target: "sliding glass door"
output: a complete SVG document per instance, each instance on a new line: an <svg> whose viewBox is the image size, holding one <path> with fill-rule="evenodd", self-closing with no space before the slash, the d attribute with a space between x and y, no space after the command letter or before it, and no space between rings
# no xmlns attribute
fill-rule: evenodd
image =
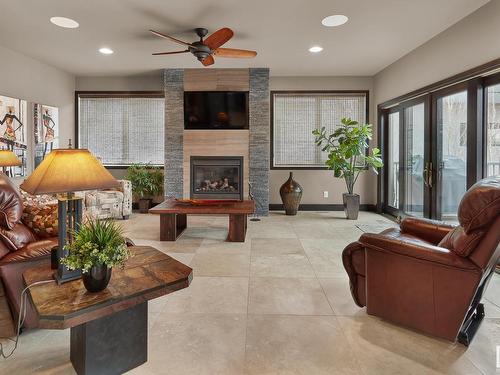
<svg viewBox="0 0 500 375"><path fill-rule="evenodd" d="M433 149L436 162L436 182L433 188L436 203L435 216L441 220L450 221L456 221L458 205L467 188L467 109L468 105L467 96L467 90L460 90L434 95L435 119L434 123L437 135Z"/></svg>
<svg viewBox="0 0 500 375"><path fill-rule="evenodd" d="M417 98L392 100L385 103L388 107L380 109L381 146L385 164L380 181L382 190L380 206L383 211L395 216L408 216L423 217L453 222L457 222L457 210L463 195L479 179L490 176L500 176L500 73L480 77L476 77L442 88L421 94Z"/></svg>
<svg viewBox="0 0 500 375"><path fill-rule="evenodd" d="M422 98L390 109L385 115L385 143L387 147L384 153L385 161L385 201L384 210L395 216L413 216L422 217L428 215L430 208L428 201L429 194L426 179L426 168L429 164L430 156L426 141L429 135L428 116L428 98Z"/></svg>
<svg viewBox="0 0 500 375"><path fill-rule="evenodd" d="M403 129L404 133L403 146L404 167L403 172L404 189L403 190L403 213L410 216L423 217L425 204L424 193L426 186L424 182L424 172L427 159L424 145L425 143L426 129L425 103L421 102L404 108L404 114Z"/></svg>
<svg viewBox="0 0 500 375"><path fill-rule="evenodd" d="M400 206L399 186L400 178L400 154L399 150L400 138L400 116L399 111L388 113L388 148L386 168L388 180L387 187L387 205L390 210L398 210Z"/></svg>
<svg viewBox="0 0 500 375"><path fill-rule="evenodd" d="M500 83L485 86L486 117L485 136L486 140L485 145L485 166L484 170L485 176L500 176Z"/></svg>

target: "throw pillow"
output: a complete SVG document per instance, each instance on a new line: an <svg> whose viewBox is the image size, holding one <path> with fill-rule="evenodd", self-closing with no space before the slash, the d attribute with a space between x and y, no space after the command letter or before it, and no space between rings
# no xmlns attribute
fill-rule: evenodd
<svg viewBox="0 0 500 375"><path fill-rule="evenodd" d="M25 202L21 221L28 227L40 238L56 237L58 234L58 207L57 203L53 203L40 205L34 204L26 204Z"/></svg>

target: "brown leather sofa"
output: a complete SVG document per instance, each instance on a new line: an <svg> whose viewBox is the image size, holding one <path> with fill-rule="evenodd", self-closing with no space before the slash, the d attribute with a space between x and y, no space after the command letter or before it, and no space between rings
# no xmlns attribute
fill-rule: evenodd
<svg viewBox="0 0 500 375"><path fill-rule="evenodd" d="M466 192L458 208L458 227L431 220L411 218L404 219L398 229L388 229L379 234L363 234L358 241L350 244L343 251L343 262L350 279L351 292L355 303L361 307L366 306L368 314L445 339L468 345L484 316L484 308L480 300L491 278L500 255L500 178L490 178L479 181Z"/></svg>
<svg viewBox="0 0 500 375"><path fill-rule="evenodd" d="M40 263L49 261L51 248L58 245L57 237L40 239L26 226L21 221L23 209L22 199L17 190L5 174L0 173L0 277L3 283L8 302L14 317L17 322L20 304L20 295L24 285L22 274L26 269ZM29 301L27 308L27 314L24 325L25 328L34 328L39 324L36 312Z"/></svg>

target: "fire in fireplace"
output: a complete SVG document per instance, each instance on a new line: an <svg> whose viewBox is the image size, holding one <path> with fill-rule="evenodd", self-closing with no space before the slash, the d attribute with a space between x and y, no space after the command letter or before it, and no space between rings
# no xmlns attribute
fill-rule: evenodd
<svg viewBox="0 0 500 375"><path fill-rule="evenodd" d="M191 156L190 163L191 178L190 181L190 197L193 199L234 199L243 200L243 157L235 156Z"/></svg>

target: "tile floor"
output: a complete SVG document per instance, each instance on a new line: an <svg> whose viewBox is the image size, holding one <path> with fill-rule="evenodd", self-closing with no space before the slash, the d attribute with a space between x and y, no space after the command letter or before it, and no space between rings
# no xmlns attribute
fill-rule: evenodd
<svg viewBox="0 0 500 375"><path fill-rule="evenodd" d="M275 213L259 222L250 222L246 243L225 243L227 217L189 217L187 230L177 242L159 242L159 220L157 216L135 214L122 224L129 235L138 244L151 245L194 268L194 278L190 288L149 302L149 361L130 374L363 374L495 374L495 346L500 344L500 276L494 276L486 296L487 316L471 346L467 349L459 344L453 344L398 327L371 316L352 302L347 277L342 267L341 252L345 245L358 238L361 232L356 225L381 227L394 224L380 215L362 212L357 222L344 220L340 212L303 212L294 218ZM34 330L23 333L17 353L8 361L0 360L0 374L74 374L69 359L69 331Z"/></svg>

